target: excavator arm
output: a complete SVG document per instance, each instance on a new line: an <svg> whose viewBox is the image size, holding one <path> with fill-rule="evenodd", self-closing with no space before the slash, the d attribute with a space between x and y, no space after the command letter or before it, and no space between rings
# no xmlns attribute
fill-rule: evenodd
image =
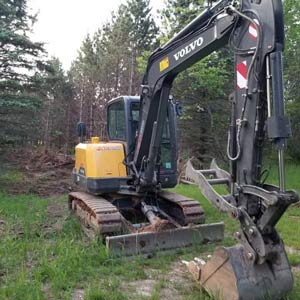
<svg viewBox="0 0 300 300"><path fill-rule="evenodd" d="M281 239L274 228L290 204L298 201L298 196L295 191L285 191L284 151L287 139L290 135L290 124L284 113L284 105L282 71L282 52L284 48L284 28L282 0L246 0L236 1L222 0L207 9L165 45L154 52L149 60L141 91L141 103L140 126L132 165L136 178L135 184L138 191L154 191L160 186L157 179L159 150L171 87L174 80L178 74L211 53L229 44L234 51L235 61L235 91L232 99L232 116L227 149L231 170L230 174L213 165L210 170L196 170L190 165L188 171L190 176L200 187L204 195L221 210L228 212L241 223L241 229L235 234L240 245L230 248L225 248L220 257L220 253L209 263L202 273L208 277L200 281L204 287L222 295L224 299L261 300L268 296L272 299L280 299L292 286L292 277L290 268ZM279 172L279 188L261 182L263 146L266 138L272 140L278 150ZM220 284L225 273L224 269L231 270L234 286L226 289ZM216 192L211 184L226 183L230 194L223 197ZM214 180L208 180L205 175L216 175Z"/></svg>
<svg viewBox="0 0 300 300"><path fill-rule="evenodd" d="M214 6L208 9L177 35L164 46L153 53L149 59L147 70L143 81L141 95L141 112L139 132L135 152L133 164L142 172L139 175L139 186L153 188L157 184L155 171L159 146L163 128L166 117L167 105L172 84L178 74L214 51L226 45L236 22L236 16L231 14L227 13L232 1L224 0Z"/></svg>

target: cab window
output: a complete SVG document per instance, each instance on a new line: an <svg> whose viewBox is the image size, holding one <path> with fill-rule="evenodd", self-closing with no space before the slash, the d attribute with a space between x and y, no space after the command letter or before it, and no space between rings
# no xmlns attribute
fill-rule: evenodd
<svg viewBox="0 0 300 300"><path fill-rule="evenodd" d="M108 129L109 139L112 140L126 140L126 131L125 114L125 110L124 103L125 102L122 101L111 104L108 109Z"/></svg>
<svg viewBox="0 0 300 300"><path fill-rule="evenodd" d="M141 103L131 103L131 115L132 121L137 122L139 122L140 105L140 104Z"/></svg>

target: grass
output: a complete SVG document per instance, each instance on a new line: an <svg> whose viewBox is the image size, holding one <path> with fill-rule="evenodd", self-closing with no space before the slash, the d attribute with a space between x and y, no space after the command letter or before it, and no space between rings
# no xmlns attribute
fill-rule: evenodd
<svg viewBox="0 0 300 300"><path fill-rule="evenodd" d="M0 180L4 182L10 182L8 183L15 182L22 182L24 180L24 176L22 172L18 170L9 170L7 171L6 171L0 175Z"/></svg>
<svg viewBox="0 0 300 300"><path fill-rule="evenodd" d="M277 226L277 228L281 235L286 245L300 250L300 207L290 207L283 218L280 221ZM296 190L300 195L300 165L289 163L286 169L286 188ZM278 185L278 166L269 162L268 166L267 166L270 172L268 179L268 182L275 185ZM291 255L291 260L294 261L293 255Z"/></svg>
<svg viewBox="0 0 300 300"><path fill-rule="evenodd" d="M120 268L116 261L109 258L106 254L103 245L95 241L88 244L77 221L71 217L63 221L62 227L52 229L50 216L47 216L48 201L32 196L9 196L1 194L0 197L1 217L5 224L2 229L0 249L0 266L1 278L0 299L47 299L43 292L43 286L51 284L51 293L47 297L53 296L53 299L67 299L71 290L82 281L103 276L125 275L132 279L143 277L143 268L138 266L133 269ZM57 201L60 206L67 200L64 198L50 201L53 206L53 201Z"/></svg>
<svg viewBox="0 0 300 300"><path fill-rule="evenodd" d="M300 165L296 164L289 163L286 168L286 188L289 189L296 189L299 193L300 191ZM273 184L275 185L279 185L278 180L278 169L277 165L272 162L270 162L266 164L267 169L268 168L270 173L268 178L268 182Z"/></svg>
<svg viewBox="0 0 300 300"><path fill-rule="evenodd" d="M33 195L22 195L14 196L0 191L0 300L17 300L75 299L76 291L84 291L84 300L146 300L169 299L163 296L173 279L175 283L172 288L180 300L208 300L208 296L202 294L196 284L189 277L181 282L177 277L169 278L176 275L176 271L170 271L176 262L182 259L190 259L196 256L213 251L216 245L206 245L178 251L171 254L159 254L150 259L139 257L134 259L116 258L107 255L104 246L98 241L91 241L86 238L77 220L69 216L66 206L66 196L47 199L43 199ZM226 223L226 237L222 244L228 246L234 244L232 234L238 227L237 222L216 210L202 196L197 187L180 185L173 190L179 193L200 201L204 208L207 218L207 223L223 221ZM289 209L278 225L278 229L287 246L296 249L300 249L300 208L293 207ZM289 166L287 174L290 187L300 189L298 179L300 175L300 168L296 166ZM135 294L136 288L146 280L155 280L151 295L143 296ZM299 273L296 273L295 288L289 299L294 300L300 299ZM292 266L300 266L300 252L296 252L288 255ZM10 170L11 173L2 174L1 178L11 179L16 178L20 179L21 175ZM269 176L271 184L275 180L274 168ZM137 281L137 286L132 286Z"/></svg>

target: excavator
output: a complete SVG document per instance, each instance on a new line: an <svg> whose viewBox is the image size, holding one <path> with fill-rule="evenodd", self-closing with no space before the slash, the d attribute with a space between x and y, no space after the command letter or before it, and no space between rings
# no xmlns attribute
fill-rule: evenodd
<svg viewBox="0 0 300 300"><path fill-rule="evenodd" d="M232 300L281 300L290 292L293 286L293 278L283 242L275 227L289 206L300 199L295 191L286 189L284 154L288 138L291 134L289 119L285 116L282 59L284 47L284 20L282 0L211 0L205 10L164 45L156 50L149 58L139 97L125 96L111 100L107 107L107 124L108 142L102 142L96 137L85 143L81 142L76 148L76 161L73 176L81 191L69 193L69 207L84 223L105 238L108 249L114 253L129 254L171 249L188 246L194 242L204 243L222 239L224 234L224 224L205 224L204 212L199 202L166 190L177 185L177 151L176 116L182 113L181 107L170 95L173 82L177 75L213 52L228 45L234 53L235 87L231 97L232 109L228 138L227 153L230 171L221 170L214 160L208 170L195 170L190 160L187 164L186 178L199 186L203 195L219 210L227 213L240 224L240 229L234 234L238 245L218 248L207 263L200 268L197 280L215 299ZM266 183L263 167L264 142L270 139L278 151L279 185L275 186ZM220 194L216 185L224 185L227 191L224 196ZM86 132L84 124L80 124L79 129L81 136Z"/></svg>

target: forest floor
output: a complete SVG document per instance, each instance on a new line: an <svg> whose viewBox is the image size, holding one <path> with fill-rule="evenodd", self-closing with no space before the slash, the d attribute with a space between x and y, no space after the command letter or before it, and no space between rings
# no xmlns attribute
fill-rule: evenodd
<svg viewBox="0 0 300 300"><path fill-rule="evenodd" d="M0 171L0 300L19 300L28 299L32 300L49 299L92 300L168 300L207 300L211 298L201 292L199 287L187 270L181 260L192 260L195 256L205 258L211 254L216 246L235 244L232 235L238 224L213 208L194 186L179 185L174 191L200 201L206 212L207 223L224 221L226 225L226 237L222 243L201 246L180 250L165 254L159 253L150 258L139 257L129 258L116 258L106 254L104 245L99 241L87 238L76 219L70 215L67 206L67 192L72 187L70 174L72 167L71 158L61 158L56 161L40 163L46 157L31 159L33 154L19 155L19 163L14 159L2 159ZM279 223L278 228L285 243L295 277L295 288L289 300L300 300L300 207L291 207ZM287 175L289 187L300 189L300 166L288 165ZM274 181L275 171L271 170L270 181Z"/></svg>

